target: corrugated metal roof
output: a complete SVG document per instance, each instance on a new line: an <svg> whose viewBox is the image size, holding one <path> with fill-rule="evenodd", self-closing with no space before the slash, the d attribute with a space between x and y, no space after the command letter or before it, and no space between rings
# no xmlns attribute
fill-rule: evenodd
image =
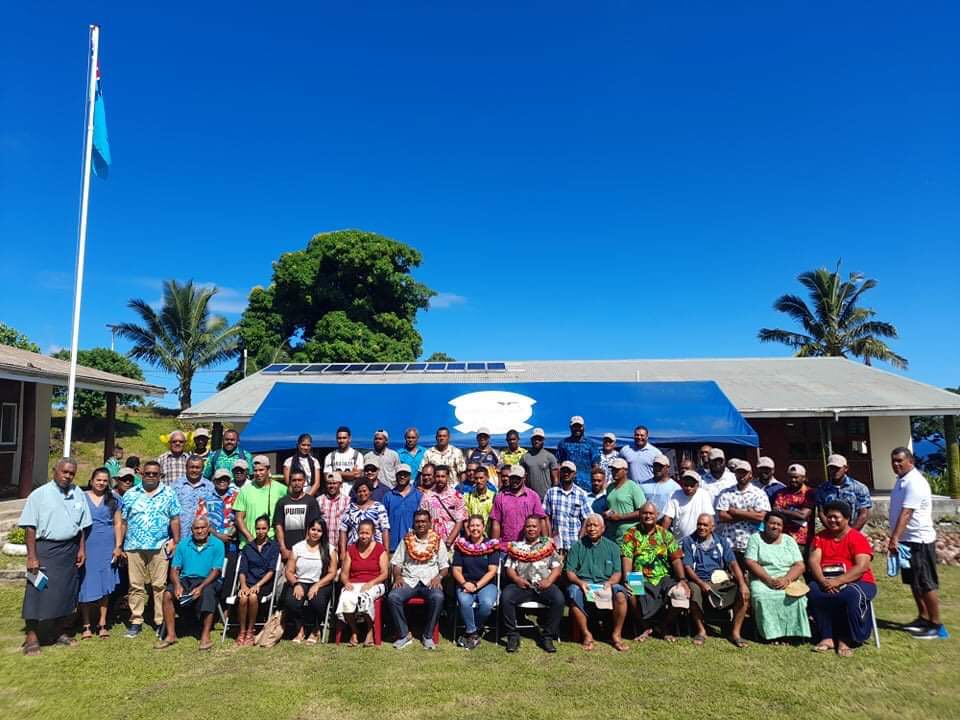
<svg viewBox="0 0 960 720"><path fill-rule="evenodd" d="M8 346L0 345L0 378L63 386L67 385L69 374L69 362ZM166 388L130 379L122 376L78 365L77 370L77 388L142 396L146 395L161 396L166 394Z"/></svg>
<svg viewBox="0 0 960 720"><path fill-rule="evenodd" d="M741 413L748 417L796 417L845 415L923 415L960 414L960 396L914 380L843 358L792 358L559 361L507 361L507 372L491 374L486 373L294 375L257 373L189 408L180 415L185 419L244 421L251 418L276 381L290 382L352 384L443 383L467 382L500 385L518 382L610 382L714 380Z"/></svg>

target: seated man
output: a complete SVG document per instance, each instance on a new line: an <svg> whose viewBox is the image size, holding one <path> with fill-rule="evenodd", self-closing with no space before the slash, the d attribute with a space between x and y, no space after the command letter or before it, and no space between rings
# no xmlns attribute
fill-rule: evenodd
<svg viewBox="0 0 960 720"><path fill-rule="evenodd" d="M506 550L508 558L505 567L507 579L512 583L503 590L501 600L505 628L507 633L507 653L519 651L520 642L517 624L517 614L521 603L533 601L546 605L547 621L543 626L541 646L547 653L556 653L553 640L557 639L564 606L564 596L555 583L560 577L563 563L552 540L541 534L541 518L535 514L530 514L525 520L522 540L507 543Z"/></svg>
<svg viewBox="0 0 960 720"><path fill-rule="evenodd" d="M155 645L155 649L166 649L177 642L175 627L176 613L174 602L180 608L198 608L202 623L199 650L209 650L212 646L210 635L217 606L217 598L221 583L220 575L225 555L223 543L215 537L211 537L208 519L203 516L193 519L191 536L183 539L177 544L170 566L170 580L163 597L163 610L165 634L163 639Z"/></svg>
<svg viewBox="0 0 960 720"><path fill-rule="evenodd" d="M682 598L690 598L690 590L684 579L683 554L673 534L657 524L657 508L649 501L639 508L640 522L625 534L621 548L624 581L635 587L628 600L643 630L637 638L638 643L647 640L653 632L653 625L660 617L659 630L662 637L669 642L675 642L677 638L666 631L676 615L676 606L682 604ZM641 577L632 582L630 575L636 571Z"/></svg>
<svg viewBox="0 0 960 720"><path fill-rule="evenodd" d="M624 587L620 583L621 575L620 550L614 542L604 536L604 521L601 515L592 512L584 521L584 536L572 546L566 558L565 571L570 584L567 588L567 597L570 603L571 615L580 630L583 650L593 650L594 639L589 630L587 614L596 609L596 603L588 600L592 594L590 585L602 585L602 592L610 592L613 605L613 627L611 633L611 643L616 650L623 652L629 650L622 640L622 630L627 610L627 603Z"/></svg>
<svg viewBox="0 0 960 720"><path fill-rule="evenodd" d="M406 535L398 546L392 558L393 585L387 599L390 614L398 632L398 638L394 644L395 648L402 649L411 645L414 639L408 629L404 609L405 602L414 597L422 597L427 603L427 616L421 640L424 649L434 650L433 634L443 606L444 596L441 586L443 578L447 576L449 564L447 548L437 532L431 529L431 516L427 510L418 510L414 513L413 530Z"/></svg>
<svg viewBox="0 0 960 720"><path fill-rule="evenodd" d="M698 516L696 532L682 539L684 569L691 591L690 610L696 629L692 644L702 647L707 636L704 620L704 601L709 609L719 610L734 609L734 615L730 641L738 648L746 647L747 643L740 637L749 602L749 588L729 542L714 537L714 516L708 512Z"/></svg>

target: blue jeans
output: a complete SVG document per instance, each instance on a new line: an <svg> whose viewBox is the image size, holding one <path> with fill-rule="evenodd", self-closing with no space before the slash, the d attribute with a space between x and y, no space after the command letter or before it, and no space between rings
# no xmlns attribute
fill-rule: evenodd
<svg viewBox="0 0 960 720"><path fill-rule="evenodd" d="M586 605L586 599L583 592L579 586L571 584L567 587L566 594L569 601L580 609L585 615L589 615ZM619 584L613 584L611 587L614 601L617 593L625 593L624 587Z"/></svg>
<svg viewBox="0 0 960 720"><path fill-rule="evenodd" d="M489 583L475 593L469 593L460 588L456 589L460 615L465 627L466 634L471 635L478 633L478 628L483 627L493 610L497 597L497 589L495 584ZM476 600L478 606L475 611L473 604Z"/></svg>
<svg viewBox="0 0 960 720"><path fill-rule="evenodd" d="M413 597L420 597L426 600L426 608L427 612L422 639L432 639L434 630L442 610L444 598L443 591L425 585L421 582L414 588L404 585L398 589L391 589L387 597L387 603L389 611L400 638L406 637L409 631L405 615L404 608L406 601Z"/></svg>

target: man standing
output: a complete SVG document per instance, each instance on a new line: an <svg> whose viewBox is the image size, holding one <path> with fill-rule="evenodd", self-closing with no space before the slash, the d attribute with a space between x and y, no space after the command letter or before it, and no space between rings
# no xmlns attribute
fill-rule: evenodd
<svg viewBox="0 0 960 720"><path fill-rule="evenodd" d="M121 534L123 549L127 559L130 586L128 599L131 616L130 625L125 637L135 638L141 633L146 600L146 585L150 584L154 602L154 620L158 628L163 621L163 593L167 582L168 560L180 539L180 505L172 488L161 484L159 463L149 462L144 465L142 486L132 488L125 493L121 507Z"/></svg>
<svg viewBox="0 0 960 720"><path fill-rule="evenodd" d="M214 484L202 476L204 461L196 456L190 456L185 465L185 475L177 477L171 484L180 506L180 528L191 527L194 518L201 514L205 514L207 505L214 500L213 496L215 491ZM203 512L197 512L202 508ZM161 468L161 477L163 472Z"/></svg>
<svg viewBox="0 0 960 720"><path fill-rule="evenodd" d="M569 423L570 435L558 443L556 456L559 462L568 461L573 462L576 469L575 483L586 491L590 491L590 471L599 458L599 449L596 443L585 436L585 423L582 416L572 416Z"/></svg>
<svg viewBox="0 0 960 720"><path fill-rule="evenodd" d="M398 453L388 447L389 435L385 429L379 429L374 433L373 444L373 450L364 456L365 465L372 457L378 461L378 481L388 492L396 483L396 471L401 462Z"/></svg>
<svg viewBox="0 0 960 720"><path fill-rule="evenodd" d="M223 432L221 449L212 452L206 457L203 475L208 480L212 479L213 474L216 469L224 468L232 471L234 464L237 460L245 460L249 468L253 463L253 459L250 453L238 447L239 441L239 433L233 429L228 429Z"/></svg>
<svg viewBox="0 0 960 720"><path fill-rule="evenodd" d="M272 514L272 523L282 559L285 563L290 558L290 552L294 546L306 538L307 530L316 518L320 518L320 508L317 499L306 492L307 475L299 465L291 468L289 475L287 495L278 501Z"/></svg>
<svg viewBox="0 0 960 720"><path fill-rule="evenodd" d="M454 486L461 481L466 469L466 464L463 453L457 448L449 444L450 435L448 427L439 427L435 433L436 445L425 452L424 461L437 467L442 465L448 467L450 485Z"/></svg>
<svg viewBox="0 0 960 720"><path fill-rule="evenodd" d="M80 568L84 565L85 557L84 530L93 523L86 497L73 483L78 464L71 458L61 458L55 466L53 480L33 490L24 505L18 524L25 532L27 580L21 614L27 627L23 651L25 655L34 656L40 653L38 634L39 623L52 620L58 634L57 645L76 645L76 640L68 634L67 621L76 609L80 583ZM46 576L47 586L43 586L42 576ZM119 556L118 548L113 554Z"/></svg>
<svg viewBox="0 0 960 720"><path fill-rule="evenodd" d="M932 494L927 480L915 467L914 456L908 448L899 447L891 452L891 464L897 479L890 496L889 524L891 529L888 550L891 556L902 557L901 544L909 551L909 566L901 569L902 582L910 586L918 611L918 617L904 627L916 639L945 639L949 636L940 619L936 546L936 533L932 517Z"/></svg>
<svg viewBox="0 0 960 720"><path fill-rule="evenodd" d="M471 450L465 461L469 464L473 463L484 469L487 473L490 479L495 480L498 467L500 463L500 457L496 450L490 446L490 432L486 427L482 427L477 430L476 436L477 446Z"/></svg>
<svg viewBox="0 0 960 720"><path fill-rule="evenodd" d="M519 433L512 429L507 432L505 437L507 448L500 453L500 460L501 464L511 466L519 464L527 450L519 445Z"/></svg>
<svg viewBox="0 0 960 720"><path fill-rule="evenodd" d="M616 434L607 432L603 435L602 442L602 448L596 465L598 465L604 472L608 483L612 482L613 478L613 473L609 463L616 458L622 457L616 447Z"/></svg>
<svg viewBox="0 0 960 720"><path fill-rule="evenodd" d="M193 431L193 445L192 454L196 455L206 460L210 452L208 446L210 434L208 429L203 428L198 428Z"/></svg>
<svg viewBox="0 0 960 720"><path fill-rule="evenodd" d="M671 478L670 460L667 456L660 454L654 458L653 467L654 474L651 480L640 484L647 501L654 503L658 511L658 522L662 518L668 502L680 488L679 484Z"/></svg>
<svg viewBox="0 0 960 720"><path fill-rule="evenodd" d="M380 482L380 467L378 457L371 453L364 459L363 477L361 478L370 485L371 495L373 502L382 503L384 498L389 491L389 489L385 484ZM350 499L355 501L356 497L355 487L350 492Z"/></svg>
<svg viewBox="0 0 960 720"><path fill-rule="evenodd" d="M534 516L541 519L541 534L547 535L547 530L544 510L537 493L524 485L525 473L524 466L511 467L508 487L497 493L490 515L491 527L491 537L501 539L501 544L521 540L524 532L524 524L527 517Z"/></svg>
<svg viewBox="0 0 960 720"><path fill-rule="evenodd" d="M646 500L644 493L639 484L630 480L628 474L628 465L626 460L622 458L617 458L610 463L614 473L614 483L607 488L607 502L608 508L604 514L606 526L605 531L607 536L619 545L622 541L626 532L640 520L640 508L645 504Z"/></svg>
<svg viewBox="0 0 960 720"><path fill-rule="evenodd" d="M242 488L248 479L249 473L249 466L246 460L238 459L234 463L231 469L233 479L233 483L238 489Z"/></svg>
<svg viewBox="0 0 960 720"><path fill-rule="evenodd" d="M621 457L628 461L630 478L637 483L649 482L654 476L654 460L662 454L657 448L648 442L649 432L645 426L639 425L634 430L634 439L633 444L622 447L619 452Z"/></svg>
<svg viewBox="0 0 960 720"><path fill-rule="evenodd" d="M803 553L806 557L808 541L812 539L812 534L810 530L813 525L814 513L816 504L815 491L806 485L806 472L804 466L797 464L793 464L788 467L786 487L775 495L771 503L772 509L779 511L784 517L784 532L792 536Z"/></svg>
<svg viewBox="0 0 960 720"><path fill-rule="evenodd" d="M726 459L723 450L719 448L712 448L709 452L708 471L701 479L703 488L708 491L714 501L724 491L735 486L737 482L736 476L726 467Z"/></svg>
<svg viewBox="0 0 960 720"><path fill-rule="evenodd" d="M410 467L413 477L416 477L419 473L424 460L426 449L419 446L419 431L414 427L408 427L404 433L404 440L405 446L398 453L401 463L406 464Z"/></svg>
<svg viewBox="0 0 960 720"><path fill-rule="evenodd" d="M775 464L772 458L763 456L758 459L756 470L757 479L753 482L767 494L768 498L772 506L773 500L775 495L786 487L784 483L781 482L774 477Z"/></svg>
<svg viewBox="0 0 960 720"><path fill-rule="evenodd" d="M482 468L477 468L474 472L474 481L463 496L466 515L468 519L472 515L479 515L483 518L485 527L488 525L488 521L494 501L495 493L491 488L485 472Z"/></svg>
<svg viewBox="0 0 960 720"><path fill-rule="evenodd" d="M423 493L420 503L420 509L428 512L431 518L432 526L446 545L449 551L459 535L466 517L462 496L449 483L450 469L443 465L437 465L435 469L435 482L433 487Z"/></svg>
<svg viewBox="0 0 960 720"><path fill-rule="evenodd" d="M698 517L702 514L714 514L713 500L708 491L700 487L700 477L694 470L684 470L680 477L680 491L676 492L667 504L664 512L663 523L664 528L671 530L679 541L692 534L697 529Z"/></svg>
<svg viewBox="0 0 960 720"><path fill-rule="evenodd" d="M104 465L110 473L111 478L114 478L118 476L120 471L123 467L122 462L124 451L123 447L115 443L112 456L105 461Z"/></svg>
<svg viewBox="0 0 960 720"><path fill-rule="evenodd" d="M710 469L709 465L710 459L710 454L713 449L711 445L707 444L704 444L699 448L697 457L698 461L698 465L695 469L698 474L702 477L709 473Z"/></svg>
<svg viewBox="0 0 960 720"><path fill-rule="evenodd" d="M233 555L237 552L236 531L233 510L233 504L240 490L231 481L231 473L224 469L215 471L213 480L214 494L211 500L207 504L206 509L212 535L223 542L228 555Z"/></svg>
<svg viewBox="0 0 960 720"><path fill-rule="evenodd" d="M583 534L583 522L592 512L586 491L574 484L574 472L562 467L560 475L561 485L548 489L544 503L544 511L548 520L548 536L552 536L559 551L563 557Z"/></svg>
<svg viewBox="0 0 960 720"><path fill-rule="evenodd" d="M353 483L363 476L364 461L363 454L351 447L352 435L350 428L345 426L341 426L337 428L335 436L337 447L333 452L327 454L324 460L323 472L326 477L335 472L339 472L341 477L341 492L345 495L349 495L352 489Z"/></svg>
<svg viewBox="0 0 960 720"><path fill-rule="evenodd" d="M337 547L339 542L339 529L341 518L350 506L351 500L349 494L343 494L341 490L342 482L341 473L337 471L327 475L323 493L318 498L320 512L327 526L328 540L333 547Z"/></svg>
<svg viewBox="0 0 960 720"><path fill-rule="evenodd" d="M545 431L539 427L532 430L531 437L531 449L520 458L520 466L524 469L528 487L536 493L541 500L545 497L547 490L559 483L558 460L553 454L544 448Z"/></svg>
<svg viewBox="0 0 960 720"><path fill-rule="evenodd" d="M608 508L606 493L606 489L608 484L605 471L599 467L594 467L591 472L591 492L587 496L592 512L603 515Z"/></svg>
<svg viewBox="0 0 960 720"><path fill-rule="evenodd" d="M263 455L258 455L253 460L254 472L253 479L241 488L234 505L235 520L241 549L255 537L253 532L256 519L263 515L273 519L276 506L287 493L287 488L281 483L271 479L269 458ZM272 525L269 532L269 537L273 538L275 534Z"/></svg>
<svg viewBox="0 0 960 720"><path fill-rule="evenodd" d="M816 492L816 502L821 523L825 524L825 517L822 510L823 506L832 501L845 502L851 509L851 520L850 524L854 529L861 530L869 518L872 501L868 488L862 483L849 476L846 457L838 454L833 454L828 457L827 464L828 482L821 483Z"/></svg>
<svg viewBox="0 0 960 720"><path fill-rule="evenodd" d="M161 467L161 482L170 485L186 475L186 467L189 456L185 451L186 445L186 435L182 432L176 429L168 436L168 450L160 455L157 459ZM201 463L201 474L205 459L197 456Z"/></svg>
<svg viewBox="0 0 960 720"><path fill-rule="evenodd" d="M766 514L771 508L766 493L753 484L752 467L748 461L738 460L735 473L737 485L722 492L716 499L715 508L720 521L718 529L720 537L726 540L733 550L739 562L743 563L743 558L750 536L757 532Z"/></svg>
<svg viewBox="0 0 960 720"><path fill-rule="evenodd" d="M414 515L419 507L422 499L422 493L411 485L412 468L405 463L401 463L396 472L396 484L383 498L382 503L387 511L391 531L389 552L393 553L406 535L413 527Z"/></svg>

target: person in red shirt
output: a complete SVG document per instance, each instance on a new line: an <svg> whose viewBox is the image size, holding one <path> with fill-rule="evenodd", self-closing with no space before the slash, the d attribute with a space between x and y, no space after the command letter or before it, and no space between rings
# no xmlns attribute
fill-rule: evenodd
<svg viewBox="0 0 960 720"><path fill-rule="evenodd" d="M812 649L816 652L835 652L842 657L853 656L853 648L868 640L872 628L871 603L877 592L876 582L870 566L873 554L869 540L859 531L850 526L850 506L843 502L832 501L823 506L826 528L814 537L807 565L814 580L810 582L809 607L820 633L820 642Z"/></svg>
<svg viewBox="0 0 960 720"><path fill-rule="evenodd" d="M772 510L778 510L785 517L784 532L792 536L804 555L809 551L807 547L810 534L811 522L813 518L816 505L816 492L806 484L805 468L798 464L793 464L788 467L786 482L786 487L774 495L772 501Z"/></svg>

